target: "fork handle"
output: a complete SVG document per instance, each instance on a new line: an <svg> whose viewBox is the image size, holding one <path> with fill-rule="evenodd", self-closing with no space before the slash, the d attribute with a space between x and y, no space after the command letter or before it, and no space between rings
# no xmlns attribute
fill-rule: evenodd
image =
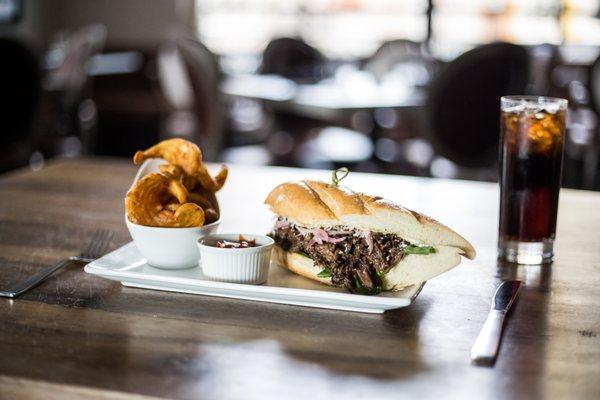
<svg viewBox="0 0 600 400"><path fill-rule="evenodd" d="M22 282L18 284L8 291L4 292L0 292L0 296L13 298L18 296L36 286L40 283L51 274L60 269L71 262L73 260L67 259L59 262L53 265L42 270L28 278Z"/></svg>

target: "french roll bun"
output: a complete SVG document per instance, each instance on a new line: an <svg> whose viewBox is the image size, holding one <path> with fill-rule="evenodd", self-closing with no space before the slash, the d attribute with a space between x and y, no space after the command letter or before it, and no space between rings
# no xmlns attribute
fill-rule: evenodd
<svg viewBox="0 0 600 400"><path fill-rule="evenodd" d="M407 255L387 272L382 278L383 283L382 290L387 291L396 291L401 290L410 286L420 284L451 269L460 263L461 251L455 247L445 246L438 246L435 253L424 255ZM293 253L285 251L276 245L274 251L274 256L277 264L299 275L328 285L332 285L331 278L322 278L317 275L324 269L316 265L313 260L299 253Z"/></svg>
<svg viewBox="0 0 600 400"><path fill-rule="evenodd" d="M397 235L413 244L433 246L441 251L428 255L406 256L394 269L405 263L398 271L404 271L414 263L418 263L415 269L424 268L424 272L411 271L411 277L399 279L394 285L414 281L414 277L422 278L428 276L432 277L451 268L460 262L460 254L472 260L477 255L472 245L463 237L448 227L429 217L379 197L371 196L355 192L341 186L333 186L322 182L305 180L280 184L270 192L265 202L275 214L287 218L290 222L310 228L327 228L337 226L345 226L357 229ZM290 269L304 270L301 266L308 262L299 262L297 257L291 256ZM431 276L435 271L440 271Z"/></svg>

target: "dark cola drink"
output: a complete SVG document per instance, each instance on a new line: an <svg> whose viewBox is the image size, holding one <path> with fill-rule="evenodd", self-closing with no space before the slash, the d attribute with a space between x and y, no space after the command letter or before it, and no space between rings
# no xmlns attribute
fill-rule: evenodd
<svg viewBox="0 0 600 400"><path fill-rule="evenodd" d="M538 97L517 96L509 96L501 98L500 183L501 192L499 232L499 257L507 261L522 264L538 264L550 262L553 256L553 244L555 237L560 184L567 101L562 99Z"/></svg>

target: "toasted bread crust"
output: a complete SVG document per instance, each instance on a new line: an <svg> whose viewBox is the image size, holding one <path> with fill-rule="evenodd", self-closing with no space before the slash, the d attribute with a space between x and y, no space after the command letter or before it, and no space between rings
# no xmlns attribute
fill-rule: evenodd
<svg viewBox="0 0 600 400"><path fill-rule="evenodd" d="M323 182L311 181L286 182L276 187L267 197L265 202L273 212L303 226L314 227L327 227L341 225L385 233L393 233L415 244L440 245L455 247L461 250L462 254L469 259L474 259L476 252L472 245L463 237L451 229L430 217L408 209L385 199L354 192L344 187L329 185Z"/></svg>

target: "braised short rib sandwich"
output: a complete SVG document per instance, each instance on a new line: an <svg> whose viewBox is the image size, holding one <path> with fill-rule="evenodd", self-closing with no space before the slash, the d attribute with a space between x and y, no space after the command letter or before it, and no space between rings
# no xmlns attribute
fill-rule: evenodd
<svg viewBox="0 0 600 400"><path fill-rule="evenodd" d="M458 265L462 256L473 259L476 253L471 244L456 232L431 218L383 199L354 192L344 187L315 181L285 182L272 190L265 202L277 216L271 235L276 243L275 258L279 264L300 275L326 284L343 287L354 293L367 294L376 294L383 290L399 290L428 280Z"/></svg>

